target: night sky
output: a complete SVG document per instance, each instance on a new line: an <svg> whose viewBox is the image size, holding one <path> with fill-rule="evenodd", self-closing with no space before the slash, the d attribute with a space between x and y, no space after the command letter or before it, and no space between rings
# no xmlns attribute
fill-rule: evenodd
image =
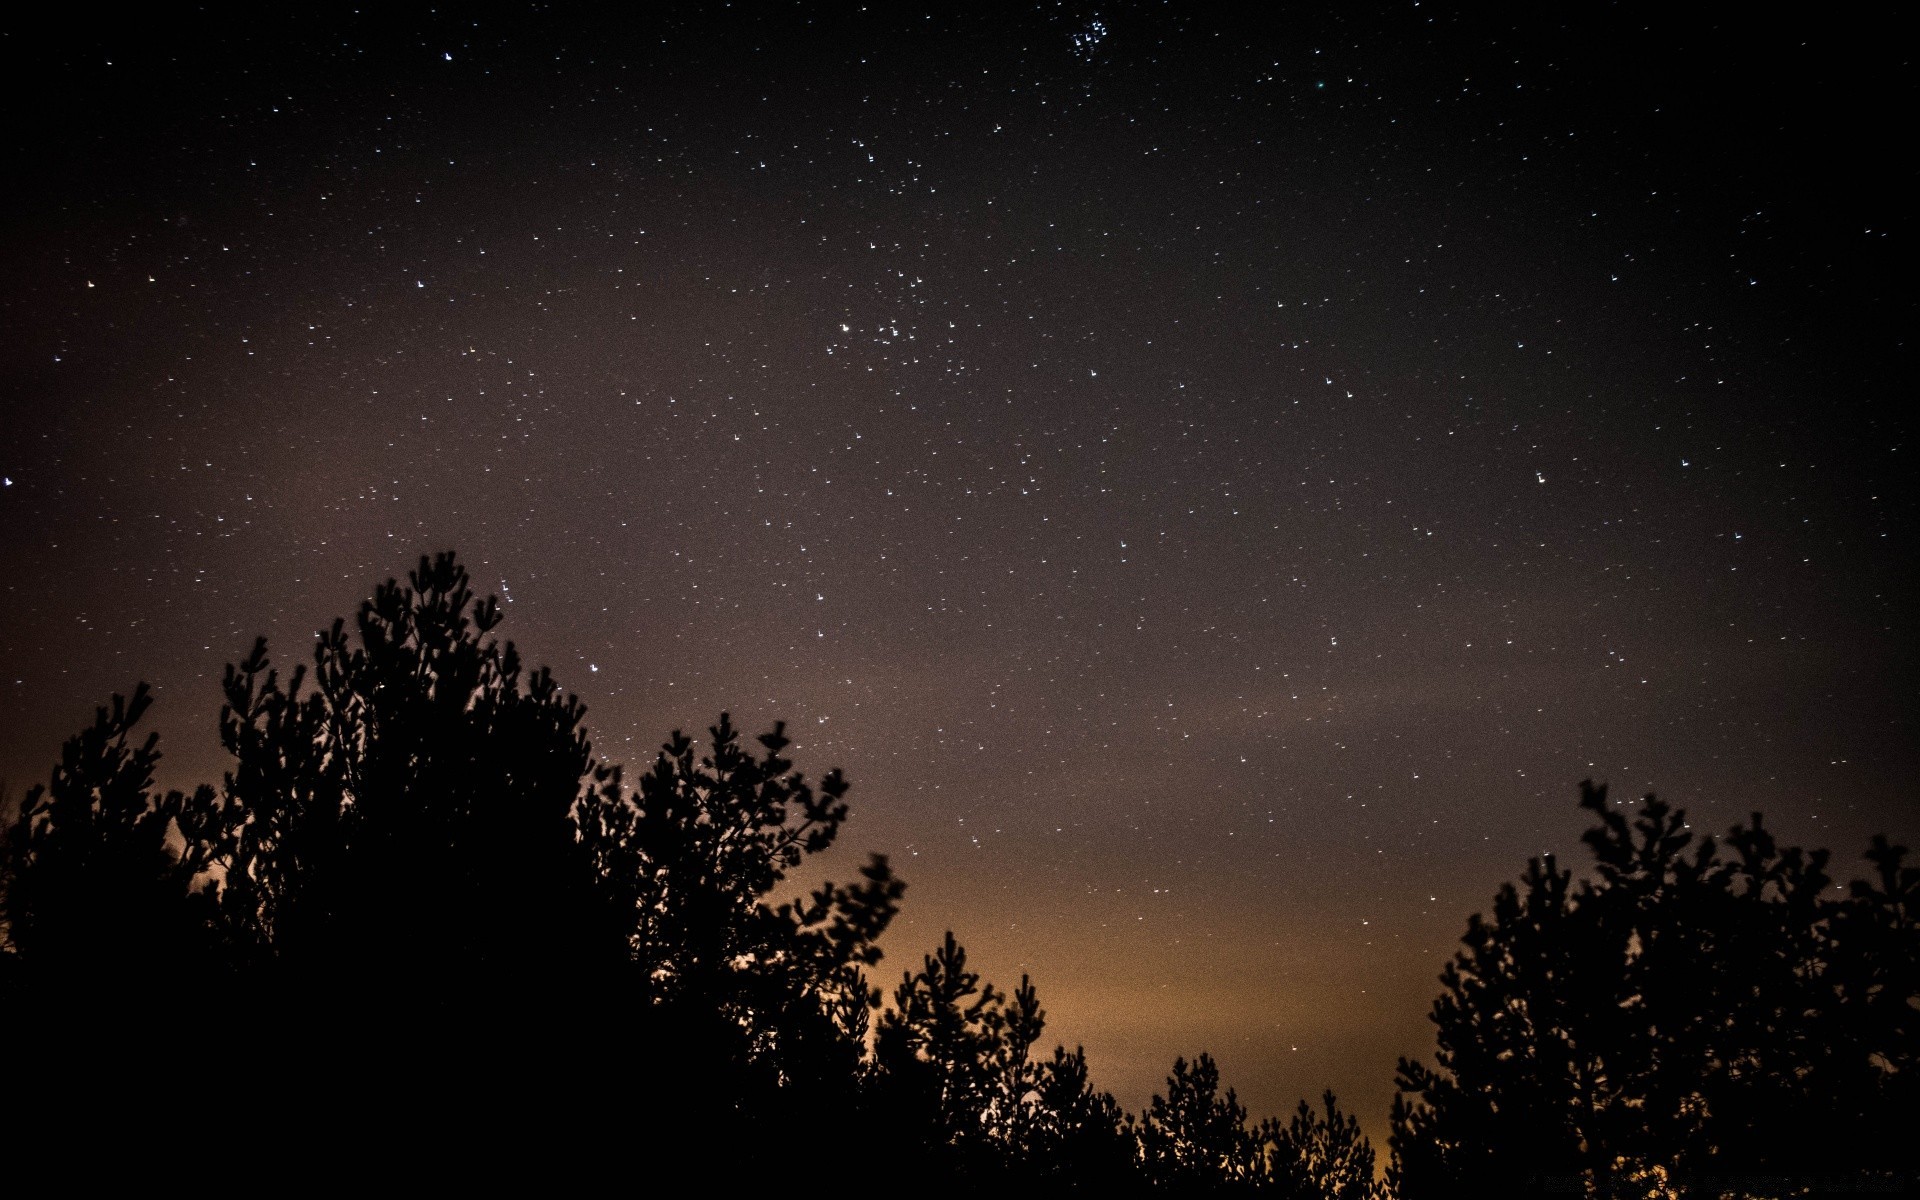
<svg viewBox="0 0 1920 1200"><path fill-rule="evenodd" d="M1746 5L1688 18L1674 5L1435 6L1284 6L1248 20L1181 5L631 7L623 17L412 9L173 14L119 27L92 13L0 28L7 108L0 234L0 778L15 799L107 697L151 680L168 786L219 778L219 673L265 633L282 665L307 661L312 634L425 553L454 547L507 609L502 631L586 701L598 750L640 769L670 729L788 721L803 770L846 769L854 809L829 873L886 852L910 884L878 978L889 986L951 927L996 983L1035 977L1055 1041L1085 1044L1097 1082L1137 1109L1180 1055L1209 1049L1257 1116L1330 1086L1381 1135L1396 1055L1429 1053L1436 977L1470 914L1542 850L1582 861L1579 780L1671 797L1713 831L1762 809L1786 841L1833 847L1844 880L1873 831L1916 839L1910 384L1913 77L1891 5L1763 24Z"/></svg>

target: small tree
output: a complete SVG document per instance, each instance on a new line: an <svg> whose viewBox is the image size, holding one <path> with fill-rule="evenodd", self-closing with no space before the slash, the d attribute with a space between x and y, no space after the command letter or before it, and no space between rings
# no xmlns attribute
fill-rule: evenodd
<svg viewBox="0 0 1920 1200"><path fill-rule="evenodd" d="M1060 1188L1110 1195L1137 1189L1141 1180L1137 1153L1138 1139L1132 1116L1124 1112L1111 1094L1095 1090L1090 1083L1084 1049L1056 1048L1050 1061L1042 1065L1036 1087L1036 1100L1024 1156L1031 1176L1041 1183Z"/></svg>
<svg viewBox="0 0 1920 1200"><path fill-rule="evenodd" d="M98 710L93 724L67 741L48 785L31 788L9 828L0 833L0 1028L5 1030L0 1073L16 1103L17 1133L28 1139L35 1119L98 1107L100 1094L111 1092L115 1108L98 1113L98 1123L126 1145L152 1123L142 1116L168 1103L176 1079L162 1068L153 1048L173 1042L185 1016L206 996L218 966L207 920L212 900L202 857L190 843L183 857L169 845L212 800L208 788L193 796L154 792L152 775L159 758L157 735L138 740L133 731L152 701L145 684Z"/></svg>
<svg viewBox="0 0 1920 1200"><path fill-rule="evenodd" d="M878 1025L875 1047L876 1086L902 1122L900 1133L924 1143L928 1152L953 1160L963 1168L979 1171L1004 1159L991 1127L1001 1095L997 1075L1009 1057L1009 1015L1005 996L968 967L965 950L948 930L939 949L925 956L920 971L905 973ZM1025 998L1032 1004L1033 994L1023 979ZM1019 1051L1023 1060L1030 1037ZM1039 1017L1036 1005L1028 1015Z"/></svg>
<svg viewBox="0 0 1920 1200"><path fill-rule="evenodd" d="M1262 1123L1260 1136L1266 1145L1268 1193L1289 1200L1385 1200L1385 1190L1375 1179L1375 1153L1369 1141L1361 1134L1357 1118L1341 1111L1331 1088L1323 1094L1323 1112L1316 1112L1303 1098L1291 1119L1284 1124L1273 1118Z"/></svg>
<svg viewBox="0 0 1920 1200"><path fill-rule="evenodd" d="M132 731L152 703L149 688L143 682L129 699L115 694L110 707L98 708L93 725L67 741L49 783L29 789L0 847L0 952L49 982L61 978L84 989L103 976L137 977L175 969L200 949L193 881L200 863L176 856L167 846L174 819L190 802L178 792L156 795L152 775L159 758L157 733L137 742Z"/></svg>
<svg viewBox="0 0 1920 1200"><path fill-rule="evenodd" d="M1264 1159L1258 1135L1247 1127L1247 1112L1230 1088L1221 1096L1219 1069L1210 1055L1202 1053L1190 1067L1184 1058L1176 1058L1165 1096L1153 1095L1139 1134L1146 1177L1155 1187L1182 1192L1244 1189L1256 1186L1265 1178Z"/></svg>

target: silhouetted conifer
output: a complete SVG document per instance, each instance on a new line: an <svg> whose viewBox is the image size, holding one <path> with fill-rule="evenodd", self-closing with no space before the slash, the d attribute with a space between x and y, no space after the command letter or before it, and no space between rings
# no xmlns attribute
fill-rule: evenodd
<svg viewBox="0 0 1920 1200"><path fill-rule="evenodd" d="M67 741L49 784L30 788L0 846L0 914L7 953L48 983L62 979L89 989L103 976L135 978L173 969L181 960L195 957L199 935L193 883L197 862L175 855L167 846L172 822L189 801L178 793L154 794L152 774L159 758L157 733L135 742L132 730L152 703L149 688L142 683L129 699L115 694L110 707L98 709L93 725Z"/></svg>
<svg viewBox="0 0 1920 1200"><path fill-rule="evenodd" d="M754 1156L756 1122L805 1104L849 1121L857 1106L867 1015L880 998L864 977L903 888L880 857L851 885L828 884L786 905L766 900L791 867L831 844L846 816L845 783L833 773L815 791L779 753L787 741L778 729L761 738L764 756L746 755L724 714L703 757L678 733L635 794L590 750L580 702L490 634L501 616L496 600L477 601L457 560L444 554L378 589L353 624L337 621L316 640L313 666L281 679L261 642L226 674L219 735L234 761L220 789L152 795L155 743L128 740L149 699L144 686L69 743L50 787L30 792L0 858L0 1020L71 1026L118 1074L166 1079L156 1047L193 1065L171 1088L221 1087L248 1100L229 1112L228 1140L310 1153L352 1121L361 1139L387 1127L418 1156L451 1131L557 1140L572 1119L557 1097L596 1094L607 1119L690 1155L728 1144L736 1165ZM104 1029L137 1029L139 1046L93 1037L78 998L100 997ZM16 1053L8 1078L31 1087Z"/></svg>
<svg viewBox="0 0 1920 1200"><path fill-rule="evenodd" d="M217 962L207 918L212 903L202 851L191 842L193 813L210 802L210 794L154 793L152 775L159 758L156 735L137 740L133 730L152 701L145 684L98 710L94 724L68 740L48 785L32 787L0 841L0 1076L8 1094L10 1139L16 1150L45 1138L71 1138L79 1128L112 1144L114 1155L139 1155L171 1135L165 1115L181 1084L178 1059L170 1072L164 1051L176 1051ZM180 854L171 845L183 831L190 839Z"/></svg>
<svg viewBox="0 0 1920 1200"><path fill-rule="evenodd" d="M1006 997L967 966L966 953L949 930L939 948L925 957L920 971L905 973L878 1025L875 1044L876 1087L896 1117L897 1137L917 1141L928 1158L944 1162L949 1170L978 1173L999 1167L1004 1156L994 1142L996 1106L1002 1099L996 1068L1008 1058Z"/></svg>
<svg viewBox="0 0 1920 1200"><path fill-rule="evenodd" d="M476 601L464 569L449 554L422 560L405 585L390 580L359 608L352 637L338 620L315 641L311 674L299 667L284 682L269 660L264 640L226 674L219 732L234 761L217 798L195 816L204 856L220 880L217 928L241 973L235 989L251 1034L295 1090L357 1085L448 1128L483 1112L515 1108L526 1089L551 1086L564 1060L562 1031L584 985L611 983L626 959L620 931L572 823L575 807L618 784L617 774L593 758L583 727L584 707L543 669L525 673L514 645L488 636L501 618L496 600Z"/></svg>
<svg viewBox="0 0 1920 1200"><path fill-rule="evenodd" d="M1689 831L1683 813L1649 796L1630 820L1607 805L1605 788L1583 785L1582 803L1600 822L1584 837L1596 860L1594 879L1577 884L1549 858L1531 861L1519 885L1500 888L1490 918L1471 917L1463 950L1445 970L1432 1016L1439 1028L1438 1066L1402 1060L1393 1119L1394 1177L1407 1200L1491 1187L1514 1196L1587 1188L1603 1194L1697 1177L1791 1175L1809 1186L1914 1165L1908 1141L1892 1132L1920 1122L1914 1083L1920 872L1902 865L1903 850L1878 839L1870 853L1879 874L1843 899L1830 895L1825 852L1778 848L1757 814L1720 844Z"/></svg>
<svg viewBox="0 0 1920 1200"><path fill-rule="evenodd" d="M1038 1074L1033 1112L1026 1135L1025 1160L1032 1165L1028 1176L1052 1188L1110 1195L1138 1190L1142 1182L1133 1117L1122 1110L1111 1094L1092 1088L1083 1048L1057 1048Z"/></svg>
<svg viewBox="0 0 1920 1200"><path fill-rule="evenodd" d="M201 1138L299 1170L383 1144L411 1156L495 1154L501 1145L631 1144L754 1182L832 1175L850 1164L921 1180L921 1190L1253 1192L1294 1200L1381 1200L1373 1149L1333 1097L1255 1128L1210 1056L1182 1060L1138 1123L1090 1083L1082 1051L1036 1055L1047 1019L1029 978L1006 995L979 977L952 933L882 1002L867 977L905 888L878 855L850 882L775 902L788 873L835 842L849 811L837 771L812 784L794 769L779 725L749 749L724 713L703 746L675 731L635 789L588 745L582 704L495 637L499 606L476 598L454 556L440 555L318 635L311 664L281 678L261 641L225 674L219 732L233 764L218 788L155 793L156 738L133 733L151 701L144 684L67 742L48 784L29 791L0 844L0 1067L22 1114L113 1110L121 1141ZM1913 1167L1907 1135L1920 1121L1920 871L1882 837L1868 850L1873 876L1836 895L1821 852L1779 847L1758 815L1716 843L1654 797L1623 815L1589 784L1591 880L1537 859L1470 924L1436 1001L1438 1063L1400 1062L1390 1174L1405 1197L1687 1191L1690 1179L1788 1175L1800 1191Z"/></svg>
<svg viewBox="0 0 1920 1200"><path fill-rule="evenodd" d="M1000 992L967 966L966 952L949 930L936 952L925 956L920 971L905 973L877 1027L870 1088L884 1160L905 1171L929 1163L945 1176L976 1186L994 1185L1111 1195L1138 1192L1142 1183L1132 1122L1110 1095L1091 1088L1083 1051L1058 1048L1044 1061L1033 1054L1046 1025L1036 988L1026 976L1010 996Z"/></svg>
<svg viewBox="0 0 1920 1200"><path fill-rule="evenodd" d="M862 971L880 959L877 940L895 914L904 888L883 857L872 857L855 885L824 884L807 898L771 907L766 896L802 858L830 846L846 816L845 781L834 771L815 790L780 753L789 744L780 728L761 736L762 755L747 754L724 713L703 756L677 730L634 794L604 787L578 808L579 837L595 863L595 880L619 917L654 1048L641 1064L643 1075L701 1088L702 1097L682 1097L657 1119L680 1119L691 1099L733 1122L771 1120L800 1099L852 1104L871 1009L880 999Z"/></svg>
<svg viewBox="0 0 1920 1200"><path fill-rule="evenodd" d="M1323 1093L1323 1112L1316 1112L1304 1098L1288 1123L1270 1119L1262 1123L1260 1133L1266 1152L1266 1193L1285 1200L1386 1200L1386 1188L1375 1179L1375 1154L1369 1141L1361 1134L1356 1117L1342 1112L1331 1089Z"/></svg>
<svg viewBox="0 0 1920 1200"><path fill-rule="evenodd" d="M1247 1127L1247 1112L1230 1088L1221 1095L1219 1069L1210 1055L1202 1053L1190 1066L1184 1058L1177 1058L1167 1082L1166 1096L1154 1095L1139 1131L1146 1178L1157 1188L1181 1193L1252 1190L1266 1178L1260 1137Z"/></svg>

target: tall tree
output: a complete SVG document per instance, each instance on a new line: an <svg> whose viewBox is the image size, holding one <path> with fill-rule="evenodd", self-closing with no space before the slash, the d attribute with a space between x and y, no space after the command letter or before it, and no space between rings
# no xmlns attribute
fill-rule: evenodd
<svg viewBox="0 0 1920 1200"><path fill-rule="evenodd" d="M780 754L788 742L777 727L750 756L724 714L704 754L677 732L637 790L591 751L581 703L492 634L502 613L495 599L477 600L466 572L450 553L427 560L317 637L312 666L281 677L262 642L226 673L219 734L233 761L221 787L155 796L150 781L157 745L129 733L149 703L144 687L70 742L50 786L31 793L0 857L0 999L10 1020L81 965L131 979L164 965L174 984L147 991L184 998L183 979L206 981L196 1000L142 1026L142 1038L257 1098L245 1108L280 1138L339 1119L326 1094L347 1086L363 1108L423 1129L512 1115L523 1127L565 1112L536 1098L591 1085L631 1125L663 1136L724 1138L783 1104L854 1105L874 990L864 978L904 886L876 856L855 879L778 905L769 895L792 868L832 843L846 817L846 782L833 772L816 789Z"/></svg>
<svg viewBox="0 0 1920 1200"><path fill-rule="evenodd" d="M488 636L501 619L497 600L476 600L467 573L450 553L422 559L405 584L389 580L359 609L352 638L338 619L316 639L312 675L299 668L284 682L270 664L264 640L225 675L220 737L234 759L215 809L196 820L212 842L207 854L220 875L220 930L259 986L275 980L263 1005L310 1014L299 1018L326 1035L324 1053L390 1062L437 1056L423 1071L475 1068L470 1046L484 1039L506 1057L540 1050L565 1012L571 985L616 968L624 958L618 925L595 886L592 858L575 834L574 809L619 781L591 752L579 699L563 694L547 669L525 672L514 644Z"/></svg>
<svg viewBox="0 0 1920 1200"><path fill-rule="evenodd" d="M863 973L881 958L877 942L898 909L904 887L883 856L873 856L852 885L823 884L807 897L775 905L768 896L804 858L831 846L847 816L846 781L832 771L814 788L781 753L789 744L781 726L759 737L760 755L747 753L727 714L722 714L702 755L691 739L675 731L634 793L619 788L617 778L593 792L575 810L580 842L591 859L597 893L618 919L635 995L635 1033L651 1044L636 1061L643 1075L692 1081L704 1091L691 1104L726 1120L773 1118L802 1098L849 1105L861 1065L870 1012L881 998ZM679 1122L686 1106L667 1102L654 1119Z"/></svg>
<svg viewBox="0 0 1920 1200"><path fill-rule="evenodd" d="M1776 1171L1815 1174L1909 1165L1889 1122L1915 1120L1916 929L1913 918L1920 873L1902 865L1903 849L1875 841L1876 882L1856 884L1848 897L1833 897L1824 852L1778 847L1758 813L1720 842L1693 834L1683 813L1650 796L1630 815L1608 804L1605 788L1587 784L1581 802L1598 820L1584 838L1596 861L1592 878L1577 883L1550 858L1530 862L1520 884L1501 887L1489 919L1475 914L1433 1009L1440 1049L1434 1066L1402 1059L1393 1118L1394 1177L1407 1200L1493 1186L1513 1195L1541 1194L1573 1184L1606 1190L1699 1173Z"/></svg>

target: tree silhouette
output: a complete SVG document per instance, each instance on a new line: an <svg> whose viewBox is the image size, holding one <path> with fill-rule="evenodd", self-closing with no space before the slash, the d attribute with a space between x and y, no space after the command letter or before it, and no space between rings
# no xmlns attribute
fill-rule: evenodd
<svg viewBox="0 0 1920 1200"><path fill-rule="evenodd" d="M49 1100L83 1086L172 1024L185 986L210 965L212 947L204 919L211 897L194 883L205 863L197 854L175 855L168 846L176 821L209 795L154 794L152 775L159 756L155 734L136 741L133 730L152 702L144 683L129 698L116 695L87 728L67 741L48 785L30 788L0 845L0 1009L12 1018L1 1072L17 1090Z"/></svg>
<svg viewBox="0 0 1920 1200"><path fill-rule="evenodd" d="M1291 1200L1384 1200L1387 1191L1375 1177L1375 1154L1369 1141L1361 1134L1357 1118L1341 1111L1331 1089L1322 1094L1323 1111L1317 1113L1304 1098L1286 1125L1273 1118L1262 1123L1260 1135L1266 1146L1267 1186L1271 1194Z"/></svg>
<svg viewBox="0 0 1920 1200"><path fill-rule="evenodd" d="M590 798L618 787L617 773L593 759L578 698L564 695L546 669L526 673L513 643L489 637L501 617L496 600L476 601L464 568L445 554L421 561L404 584L389 580L359 609L351 637L339 619L316 638L312 671L297 667L283 682L261 640L224 677L220 735L234 761L218 793L202 792L183 825L190 849L220 881L215 926L237 976L238 1020L289 1080L321 1087L376 1081L392 1102L439 1113L449 1129L478 1110L508 1107L538 1067L560 1061L561 1031L583 985L612 978L626 959L616 916L596 885L591 856L576 834L573 811Z"/></svg>
<svg viewBox="0 0 1920 1200"><path fill-rule="evenodd" d="M976 1186L995 1185L1110 1194L1136 1192L1142 1183L1133 1123L1111 1096L1090 1086L1084 1051L1056 1047L1049 1060L1033 1054L1046 1023L1034 984L1025 975L1011 996L1001 992L968 967L966 952L949 930L939 948L924 957L920 971L905 973L877 1027L870 1084L888 1159L904 1170L935 1163L946 1174Z"/></svg>
<svg viewBox="0 0 1920 1200"><path fill-rule="evenodd" d="M1142 1181L1137 1152L1137 1134L1132 1116L1124 1112L1111 1094L1092 1088L1083 1048L1057 1047L1040 1071L1022 1158L1028 1166L1027 1175L1041 1186L1109 1195L1138 1190Z"/></svg>
<svg viewBox="0 0 1920 1200"><path fill-rule="evenodd" d="M1578 884L1550 858L1531 861L1518 886L1501 887L1489 918L1471 917L1462 952L1447 966L1432 1016L1440 1032L1437 1068L1402 1059L1393 1118L1394 1178L1408 1200L1492 1186L1512 1195L1547 1193L1574 1183L1601 1191L1709 1175L1791 1173L1807 1178L1910 1165L1897 1130L1920 1120L1914 1081L1920 872L1902 865L1904 849L1874 842L1877 882L1857 883L1847 899L1831 898L1825 852L1778 848L1758 814L1720 843L1693 835L1682 813L1649 795L1630 819L1607 804L1606 789L1586 784L1580 801L1599 821L1583 838L1595 856L1595 878Z"/></svg>
<svg viewBox="0 0 1920 1200"><path fill-rule="evenodd" d="M636 793L590 750L582 706L543 669L525 673L515 646L489 636L501 617L496 600L476 601L465 570L448 553L377 589L352 626L338 620L316 640L313 664L281 679L262 641L226 673L219 735L234 761L221 787L155 797L150 784L157 743L129 740L149 700L144 685L69 743L50 786L30 793L0 858L0 1001L9 1019L78 1013L59 991L127 1000L95 981L104 973L183 1003L140 1029L148 1044L179 1044L201 1070L237 1071L250 1080L262 1137L290 1136L264 1113L300 1109L299 1121L331 1119L325 1089L351 1085L364 1108L421 1128L475 1120L562 1121L531 1098L562 1089L608 1087L618 1113L665 1136L712 1136L800 1098L849 1105L858 1086L867 1015L880 997L863 979L903 888L879 857L849 886L830 884L784 905L764 902L789 869L831 844L846 816L844 780L830 774L816 791L779 753L787 741L778 729L761 738L764 756L747 756L724 714L703 757L677 732ZM129 1072L154 1056L119 1048Z"/></svg>
<svg viewBox="0 0 1920 1200"><path fill-rule="evenodd" d="M157 734L135 743L132 730L151 704L150 690L142 683L129 699L115 694L110 707L98 709L93 725L67 741L49 784L30 788L1 846L0 911L9 956L32 965L42 978L92 986L101 973L148 974L191 956L197 940L193 888L196 863L175 856L167 847L170 824L189 802L177 792L155 796L152 775L159 758Z"/></svg>
<svg viewBox="0 0 1920 1200"><path fill-rule="evenodd" d="M1083 1050L1038 1053L1047 1018L1028 976L1007 994L981 978L952 932L883 1000L868 978L905 889L884 858L783 902L774 894L809 857L833 846L848 816L847 782L835 771L813 783L794 769L781 725L748 744L723 712L702 745L675 730L636 786L591 749L582 703L493 634L501 615L449 553L429 560L317 636L311 664L281 677L261 641L224 675L219 735L233 762L218 787L156 792L157 738L135 733L152 700L144 683L67 741L47 784L30 790L0 843L0 1062L22 1115L112 1111L121 1145L203 1145L313 1165L370 1140L421 1158L495 1154L500 1144L646 1146L655 1159L798 1179L859 1165L933 1190L1251 1192L1292 1200L1384 1200L1373 1149L1333 1096L1256 1127L1208 1054L1181 1060L1138 1122L1091 1084ZM1785 1175L1795 1188L1893 1185L1920 1117L1920 871L1882 837L1867 852L1873 873L1841 894L1821 852L1779 847L1758 814L1720 839L1696 837L1682 813L1651 797L1625 813L1584 784L1591 877L1536 859L1469 926L1435 1003L1437 1061L1400 1061L1389 1180L1406 1200L1464 1195L1720 1193L1703 1180Z"/></svg>
<svg viewBox="0 0 1920 1200"><path fill-rule="evenodd" d="M700 756L691 740L676 730L633 795L605 785L578 808L580 841L593 859L596 884L619 919L653 1052L640 1064L643 1074L697 1082L697 1102L721 1121L769 1119L804 1095L820 1103L850 1104L863 1057L869 1011L880 1002L862 970L880 960L877 940L892 919L904 889L884 857L874 856L853 885L824 884L806 898L770 907L764 899L804 857L830 846L846 816L845 781L834 771L815 790L780 753L789 744L780 727L760 737L762 755L748 755L724 713ZM651 1117L658 1121L683 1121L686 1096Z"/></svg>
<svg viewBox="0 0 1920 1200"><path fill-rule="evenodd" d="M1032 987L1023 979L1018 1005L1009 1011L1006 996L967 967L966 952L949 929L937 951L925 956L920 971L905 973L877 1027L875 1047L876 1083L900 1122L897 1133L920 1143L922 1152L947 1162L950 1168L977 1174L1000 1162L999 1142L1015 1119L1007 1106L1021 1100L1007 1095L1006 1073L1024 1066L1027 1053L1043 1022Z"/></svg>
<svg viewBox="0 0 1920 1200"><path fill-rule="evenodd" d="M1246 1125L1248 1115L1231 1088L1221 1095L1219 1070L1211 1056L1203 1052L1190 1067L1183 1057L1175 1060L1165 1096L1153 1095L1139 1133L1146 1178L1158 1188L1180 1192L1235 1190L1255 1187L1265 1178L1264 1157L1260 1137Z"/></svg>

